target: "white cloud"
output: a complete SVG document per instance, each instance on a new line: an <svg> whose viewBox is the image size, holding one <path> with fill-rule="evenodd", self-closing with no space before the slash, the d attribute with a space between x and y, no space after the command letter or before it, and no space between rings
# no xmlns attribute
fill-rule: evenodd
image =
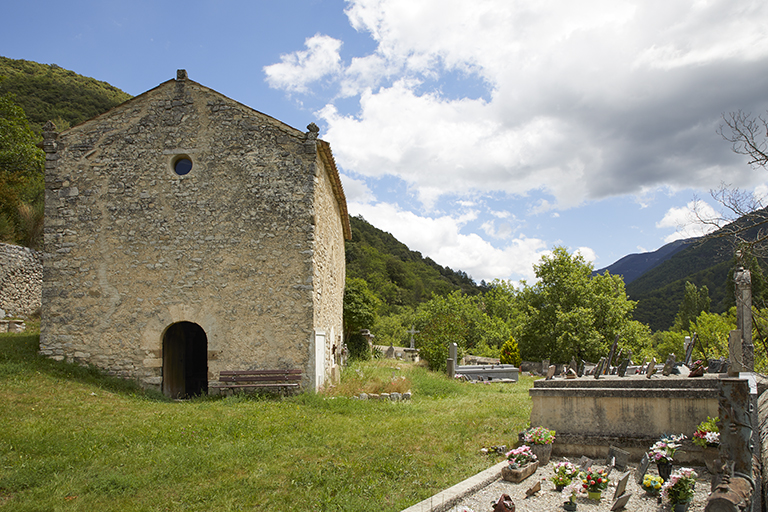
<svg viewBox="0 0 768 512"><path fill-rule="evenodd" d="M580 247L573 251L574 254L578 253L587 261L591 263L595 263L597 256L594 250L588 247Z"/></svg>
<svg viewBox="0 0 768 512"><path fill-rule="evenodd" d="M305 44L307 50L294 52L289 54L281 55L281 62L263 67L267 77L267 81L270 87L284 89L288 91L302 93L308 92L308 85L330 75L335 75L341 71L341 61L339 51L343 42L328 36L318 34L306 40Z"/></svg>
<svg viewBox="0 0 768 512"><path fill-rule="evenodd" d="M539 262L543 254L549 253L543 240L521 236L510 241L502 248L497 248L476 234L461 234L461 227L476 218L475 212L453 216L424 217L403 210L394 205L382 203L372 204L349 203L349 210L352 215L361 215L367 219L375 219L375 227L390 233L413 250L420 251L440 264L456 270L461 270L472 276L476 282L483 280L490 281L496 278L507 278L523 276L530 280L534 280L533 264Z"/></svg>
<svg viewBox="0 0 768 512"><path fill-rule="evenodd" d="M657 222L656 227L662 229L674 228L675 232L665 237L665 244L677 240L702 236L711 232L718 228L707 221L712 222L719 218L718 212L705 202L699 200L689 202L685 207L675 208L670 208L659 222Z"/></svg>
<svg viewBox="0 0 768 512"><path fill-rule="evenodd" d="M768 3L761 0L660 1L614 0L544 0L537 2L498 0L348 0L347 13L351 26L375 40L376 50L339 65L339 42L319 35L307 41L308 50L281 57L283 62L267 67L270 84L291 91L305 90L312 80L335 78L337 89L319 114L328 127L324 137L332 143L340 167L366 177L396 176L405 181L428 209L444 196L500 191L515 196L541 190L553 198L535 211L572 208L591 200L628 194L643 195L660 187L709 189L717 186L724 175L736 186L752 186L755 174L737 160L716 133L721 113L738 108L761 113L768 105L763 91L768 87L768 38L764 27L768 14ZM341 97L359 97L359 110L341 110ZM464 92L464 80L474 82L473 93Z"/></svg>
<svg viewBox="0 0 768 512"><path fill-rule="evenodd" d="M356 179L344 174L340 174L345 196L348 203L368 203L375 200L375 196L366 183L363 181Z"/></svg>

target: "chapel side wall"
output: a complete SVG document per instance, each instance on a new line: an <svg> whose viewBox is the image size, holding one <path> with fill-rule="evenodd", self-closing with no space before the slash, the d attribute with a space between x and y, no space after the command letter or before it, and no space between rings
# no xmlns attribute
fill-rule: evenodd
<svg viewBox="0 0 768 512"><path fill-rule="evenodd" d="M305 368L311 349L313 309L311 295L313 233L312 218L315 155L306 151L304 134L189 80L171 80L99 117L62 133L46 170L45 283L40 352L51 357L92 363L120 376L137 378L149 385L161 385L162 335L170 324L184 320L199 324L207 334L209 382L217 379L221 369L272 368ZM192 173L180 177L171 168L176 155L188 155L193 161Z"/></svg>
<svg viewBox="0 0 768 512"><path fill-rule="evenodd" d="M325 379L335 379L339 377L338 364L332 351L335 345L339 354L343 341L343 300L345 281L345 244L341 210L334 192L329 171L319 155L316 166L314 207L316 237L313 259L314 281L314 292L313 297L315 330L326 332L326 346L324 350L325 364Z"/></svg>

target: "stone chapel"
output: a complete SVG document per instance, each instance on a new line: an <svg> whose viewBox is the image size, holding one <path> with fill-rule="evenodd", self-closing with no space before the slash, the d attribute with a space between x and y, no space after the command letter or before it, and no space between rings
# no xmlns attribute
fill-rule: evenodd
<svg viewBox="0 0 768 512"><path fill-rule="evenodd" d="M329 144L317 138L318 128L312 123L304 133L189 79L183 69L175 77L97 117L57 134L51 122L45 128L43 145L46 153L45 250L40 353L49 357L93 364L115 375L135 379L172 397L216 393L219 374L222 370L302 369L302 389L316 389L338 376L343 343L342 311L345 276L345 239L352 237L345 197Z"/></svg>

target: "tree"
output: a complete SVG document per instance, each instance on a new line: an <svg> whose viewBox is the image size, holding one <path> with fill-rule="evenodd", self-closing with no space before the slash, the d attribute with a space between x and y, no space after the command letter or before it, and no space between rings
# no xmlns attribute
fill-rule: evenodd
<svg viewBox="0 0 768 512"><path fill-rule="evenodd" d="M374 325L376 318L376 311L379 301L374 294L370 290L366 281L360 278L346 278L345 289L343 303L343 313L344 335L345 339L350 339L353 334L359 334L361 329L369 329Z"/></svg>
<svg viewBox="0 0 768 512"><path fill-rule="evenodd" d="M44 152L36 146L37 138L30 127L23 109L15 103L13 94L7 93L0 97L0 240L11 243L20 243L32 247L37 247L41 236L42 218L42 206L44 199L44 179L43 174Z"/></svg>
<svg viewBox="0 0 768 512"><path fill-rule="evenodd" d="M700 289L694 284L686 280L685 287L685 293L680 305L672 330L677 332L684 331L689 331L691 323L698 317L701 312L710 312L710 301L708 289L704 284Z"/></svg>
<svg viewBox="0 0 768 512"><path fill-rule="evenodd" d="M640 343L635 337L642 333L633 324L630 315L636 303L627 299L622 277L608 274L592 276L593 268L580 254L571 255L564 247L556 247L551 254L543 256L540 264L533 267L539 281L532 286L525 285L518 296L524 313L518 341L523 360L537 360L548 358L554 362L568 362L572 357L595 361L601 356L607 354L608 346L618 334L625 342L634 345Z"/></svg>

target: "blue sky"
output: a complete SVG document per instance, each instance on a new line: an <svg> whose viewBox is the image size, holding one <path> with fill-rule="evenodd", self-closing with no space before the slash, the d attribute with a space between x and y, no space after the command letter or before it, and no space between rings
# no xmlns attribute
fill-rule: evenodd
<svg viewBox="0 0 768 512"><path fill-rule="evenodd" d="M724 113L740 110L764 115L768 109L768 6L764 0L476 0L472 2L443 0L141 1L12 2L5 6L0 39L0 55L56 65L107 82L135 96L175 76L176 69L186 68L190 78L299 129L315 121L333 149L351 211L443 265L469 273L476 281L533 279L532 265L557 244L581 253L599 269L628 254L655 249L676 238L699 233L701 228L686 220L694 197L702 201L704 212L717 206L708 193L724 183L761 194L768 190L766 172L752 170L717 133Z"/></svg>

